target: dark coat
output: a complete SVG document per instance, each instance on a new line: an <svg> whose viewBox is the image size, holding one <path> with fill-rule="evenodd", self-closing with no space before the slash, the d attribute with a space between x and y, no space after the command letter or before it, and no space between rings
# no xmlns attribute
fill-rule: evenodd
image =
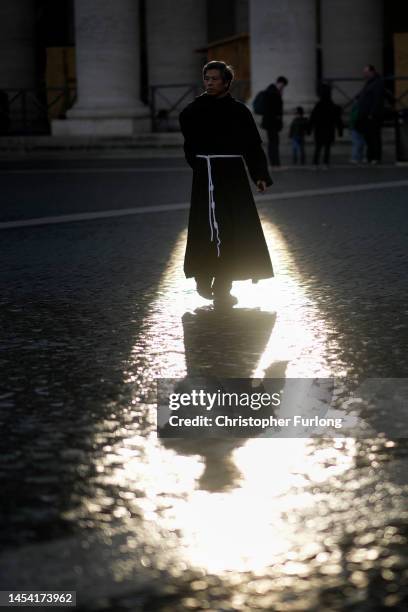
<svg viewBox="0 0 408 612"><path fill-rule="evenodd" d="M358 106L358 122L368 120L366 119L382 120L384 113L385 89L383 79L378 74L367 80L358 98L357 104Z"/></svg>
<svg viewBox="0 0 408 612"><path fill-rule="evenodd" d="M272 184L258 130L251 114L247 107L230 96L218 98L203 94L185 108L180 115L180 126L185 139L184 148L187 162L194 169L187 243L184 266L186 277L223 275L233 280L257 279L273 277L273 270L266 244L245 168L244 159L253 182L264 180L268 186ZM211 175L214 188L215 214L220 242L218 250L213 227L213 238L211 242L211 229L209 219L209 177L207 160L196 155L239 155L243 157L211 159Z"/></svg>
<svg viewBox="0 0 408 612"><path fill-rule="evenodd" d="M283 102L281 94L275 84L271 84L265 91L266 93L265 108L265 112L262 119L261 127L267 130L272 130L281 131L283 124Z"/></svg>
<svg viewBox="0 0 408 612"><path fill-rule="evenodd" d="M337 105L329 98L322 98L315 106L312 111L309 122L309 130L314 133L315 140L317 143L330 144L334 142L335 138L335 130L337 129L339 136L342 136L343 130L343 125L341 117L341 108Z"/></svg>
<svg viewBox="0 0 408 612"><path fill-rule="evenodd" d="M305 139L306 134L308 133L309 127L309 122L307 118L299 116L295 117L291 123L289 133L289 137L301 143L303 143Z"/></svg>

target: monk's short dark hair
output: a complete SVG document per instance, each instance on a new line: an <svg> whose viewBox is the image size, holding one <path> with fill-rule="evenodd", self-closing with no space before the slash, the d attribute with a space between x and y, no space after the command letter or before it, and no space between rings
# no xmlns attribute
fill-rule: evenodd
<svg viewBox="0 0 408 612"><path fill-rule="evenodd" d="M282 75L278 77L276 82L279 83L283 83L286 87L288 84L288 79L284 76Z"/></svg>
<svg viewBox="0 0 408 612"><path fill-rule="evenodd" d="M203 68L202 74L204 78L208 70L219 70L222 79L229 87L234 78L234 71L232 67L223 61L218 61L214 60L207 63Z"/></svg>

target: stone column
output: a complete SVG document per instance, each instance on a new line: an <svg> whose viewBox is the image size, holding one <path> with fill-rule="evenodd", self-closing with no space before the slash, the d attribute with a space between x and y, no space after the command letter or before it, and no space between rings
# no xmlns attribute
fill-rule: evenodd
<svg viewBox="0 0 408 612"><path fill-rule="evenodd" d="M288 78L289 84L284 93L285 107L285 112L292 112L295 106L302 105L308 110L315 100L316 72L316 25L315 0L250 0L250 34L251 56L251 90L253 96L276 80L279 75L283 75Z"/></svg>
<svg viewBox="0 0 408 612"><path fill-rule="evenodd" d="M323 78L333 78L362 77L363 67L368 64L374 64L378 71L382 72L383 29L382 0L321 0L321 28L323 67ZM362 83L350 83L344 82L339 84L346 94L352 96L362 87ZM334 89L334 99L340 103L344 103L347 99Z"/></svg>
<svg viewBox="0 0 408 612"><path fill-rule="evenodd" d="M53 133L67 135L124 136L130 136L149 129L148 110L140 101L139 0L76 0L75 6L76 57L78 98L76 104L67 114L67 119L53 122Z"/></svg>
<svg viewBox="0 0 408 612"><path fill-rule="evenodd" d="M0 5L0 89L7 88L33 88L36 84L35 43L35 5L34 0L1 0Z"/></svg>
<svg viewBox="0 0 408 612"><path fill-rule="evenodd" d="M149 85L156 85L184 83L200 83L201 79L202 56L196 50L205 46L207 42L206 37L206 0L155 0L148 0L146 4L147 16L147 46Z"/></svg>
<svg viewBox="0 0 408 612"><path fill-rule="evenodd" d="M188 94L188 85L201 85L201 69L206 57L205 52L197 53L197 49L205 47L207 42L207 29L206 0L146 0L147 39L148 77L149 86L166 85L170 86L162 89L149 89L149 97L157 113L164 113L163 123L158 125L159 129L179 131L178 115L182 107L191 102L200 90L191 90ZM184 95L181 105L176 106L178 101ZM167 112L175 105L173 112Z"/></svg>

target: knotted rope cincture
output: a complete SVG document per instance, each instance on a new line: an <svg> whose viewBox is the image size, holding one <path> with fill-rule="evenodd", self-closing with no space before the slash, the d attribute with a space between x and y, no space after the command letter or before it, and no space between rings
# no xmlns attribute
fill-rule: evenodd
<svg viewBox="0 0 408 612"><path fill-rule="evenodd" d="M211 242L215 241L214 240L214 233L216 237L217 257L220 257L220 250L221 240L219 232L219 227L216 219L215 212L214 186L212 178L212 174L211 159L216 158L241 158L241 155L197 155L197 157L205 159L207 164L208 182L209 204L209 224L210 228Z"/></svg>

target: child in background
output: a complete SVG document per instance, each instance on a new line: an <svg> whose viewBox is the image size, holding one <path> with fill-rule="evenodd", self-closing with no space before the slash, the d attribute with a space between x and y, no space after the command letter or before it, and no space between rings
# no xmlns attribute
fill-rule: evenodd
<svg viewBox="0 0 408 612"><path fill-rule="evenodd" d="M304 116L304 108L300 106L295 109L295 118L291 121L289 136L292 143L293 164L297 164L299 158L301 164L305 165L305 138L308 128L308 120Z"/></svg>

